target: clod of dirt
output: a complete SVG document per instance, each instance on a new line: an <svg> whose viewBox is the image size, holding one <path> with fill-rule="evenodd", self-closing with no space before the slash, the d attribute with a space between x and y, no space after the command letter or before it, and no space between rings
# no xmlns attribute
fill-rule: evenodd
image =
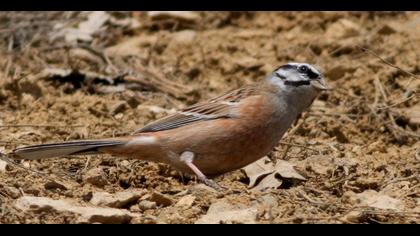
<svg viewBox="0 0 420 236"><path fill-rule="evenodd" d="M402 204L401 200L394 198L391 197L382 193L374 191L375 190L365 190L364 192L356 194L354 192L350 191L345 193L343 197L347 198L350 203L355 204L362 206L366 206L371 207L387 210L396 210L400 211L404 209L404 205Z"/></svg>
<svg viewBox="0 0 420 236"><path fill-rule="evenodd" d="M68 188L63 185L54 181L49 181L51 182L47 182L44 186L45 189L48 190L56 190L54 189L68 190L66 189Z"/></svg>
<svg viewBox="0 0 420 236"><path fill-rule="evenodd" d="M77 223L128 223L135 215L126 210L116 209L110 208L90 207L82 206L67 200L55 200L50 198L44 197L38 197L26 196L18 199L15 204L16 208L24 211L47 212L52 210L61 213L69 212L78 215Z"/></svg>
<svg viewBox="0 0 420 236"><path fill-rule="evenodd" d="M127 103L124 101L120 101L113 105L110 109L111 114L114 115L118 114L119 113L124 112L127 108Z"/></svg>
<svg viewBox="0 0 420 236"><path fill-rule="evenodd" d="M181 211L177 208L166 208L162 210L157 217L157 223L160 224L179 224L187 221L187 219Z"/></svg>
<svg viewBox="0 0 420 236"><path fill-rule="evenodd" d="M355 68L343 65L337 65L328 70L325 74L326 77L332 81L338 80L339 79L343 77L347 73L352 73L357 69Z"/></svg>
<svg viewBox="0 0 420 236"><path fill-rule="evenodd" d="M331 39L342 39L357 36L359 35L361 30L360 26L353 22L349 20L345 19L341 19L329 26L325 34L326 38Z"/></svg>
<svg viewBox="0 0 420 236"><path fill-rule="evenodd" d="M156 203L159 206L165 206L163 207L169 206L173 204L173 200L168 196L164 194L157 192L153 192L150 197L149 200Z"/></svg>
<svg viewBox="0 0 420 236"><path fill-rule="evenodd" d="M124 168L128 170L132 169L131 168L131 163L127 160L121 160L123 161L119 162L119 166Z"/></svg>
<svg viewBox="0 0 420 236"><path fill-rule="evenodd" d="M379 34L384 35L388 35L396 33L398 31L395 28L388 24L386 24L382 26L377 32Z"/></svg>
<svg viewBox="0 0 420 236"><path fill-rule="evenodd" d="M41 88L37 82L31 81L26 80L19 83L19 89L21 93L24 93L29 94L35 99L37 99L41 97L43 93Z"/></svg>
<svg viewBox="0 0 420 236"><path fill-rule="evenodd" d="M200 19L200 15L198 13L191 11L149 11L148 14L149 17L154 20L165 19L175 19L179 20L195 22L199 20Z"/></svg>
<svg viewBox="0 0 420 236"><path fill-rule="evenodd" d="M152 201L147 200L143 200L141 201L140 201L138 205L141 210L146 211L144 210L156 209L157 205L157 203Z"/></svg>
<svg viewBox="0 0 420 236"><path fill-rule="evenodd" d="M348 222L357 223L364 221L362 219L364 216L363 212L356 210L354 210L349 212L342 217L341 218L344 222Z"/></svg>
<svg viewBox="0 0 420 236"><path fill-rule="evenodd" d="M175 204L175 207L184 208L190 208L193 204L196 198L195 196L191 195L187 195L183 197Z"/></svg>
<svg viewBox="0 0 420 236"><path fill-rule="evenodd" d="M206 185L201 183L197 184L194 184L196 185L192 186L190 190L189 190L193 195L198 197L207 196L211 194L217 194L217 190Z"/></svg>
<svg viewBox="0 0 420 236"><path fill-rule="evenodd" d="M21 196L21 192L17 188L10 186L4 186L4 192L9 196L14 199L15 199Z"/></svg>
<svg viewBox="0 0 420 236"><path fill-rule="evenodd" d="M88 170L84 176L84 180L89 183L96 186L101 187L105 186L108 183L106 174L102 168L98 167L96 168L90 169L89 172Z"/></svg>
<svg viewBox="0 0 420 236"><path fill-rule="evenodd" d="M137 201L144 193L143 191L137 191L129 190L127 191L119 192L112 194L105 192L97 192L93 193L92 198L89 203L91 203L98 206L106 206L114 208L123 208Z"/></svg>
<svg viewBox="0 0 420 236"><path fill-rule="evenodd" d="M299 167L308 171L311 171L319 175L327 175L327 174L332 172L335 167L334 160L335 159L331 157L326 155L313 155L308 157L304 160L298 163Z"/></svg>
<svg viewBox="0 0 420 236"><path fill-rule="evenodd" d="M342 131L342 127L338 126L335 126L327 131L327 132L331 137L335 137L338 142L343 143L348 143L349 141L345 134Z"/></svg>
<svg viewBox="0 0 420 236"><path fill-rule="evenodd" d="M258 212L257 207L253 206L251 207L247 207L240 205L234 205L229 203L225 200L219 200L211 205L206 214L194 223L199 224L218 224L222 223L226 224L233 223L252 224L256 223L256 220Z"/></svg>
<svg viewBox="0 0 420 236"><path fill-rule="evenodd" d="M334 159L334 163L337 169L339 167L343 168L344 171L346 175L349 175L349 173L355 171L358 164L355 160L349 157L346 157L342 158L336 158Z"/></svg>

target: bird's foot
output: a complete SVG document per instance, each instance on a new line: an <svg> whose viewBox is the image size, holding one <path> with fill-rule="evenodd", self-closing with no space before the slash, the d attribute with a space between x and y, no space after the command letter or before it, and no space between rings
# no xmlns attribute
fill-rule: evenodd
<svg viewBox="0 0 420 236"><path fill-rule="evenodd" d="M226 188L221 186L221 185L218 184L214 181L210 179L206 178L200 178L200 182L201 181L206 185L218 191L222 191L226 190Z"/></svg>

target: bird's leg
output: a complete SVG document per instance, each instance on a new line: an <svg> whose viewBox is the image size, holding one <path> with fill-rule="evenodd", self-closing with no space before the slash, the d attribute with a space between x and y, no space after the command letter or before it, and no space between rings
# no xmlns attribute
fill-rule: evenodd
<svg viewBox="0 0 420 236"><path fill-rule="evenodd" d="M180 159L197 175L198 179L208 186L213 188L217 190L223 190L223 188L215 182L212 180L207 178L193 163L194 157L194 153L193 153L189 151L186 151L181 154Z"/></svg>

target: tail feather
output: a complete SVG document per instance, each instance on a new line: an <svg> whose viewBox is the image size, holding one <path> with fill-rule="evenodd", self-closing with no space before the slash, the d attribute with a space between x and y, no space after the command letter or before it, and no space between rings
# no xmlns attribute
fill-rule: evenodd
<svg viewBox="0 0 420 236"><path fill-rule="evenodd" d="M115 146L122 145L127 142L123 140L89 140L71 141L59 143L44 144L38 145L29 146L15 149L12 153L16 159L25 159L34 160L48 158L63 156L73 155L77 155L94 154L99 152L99 148Z"/></svg>

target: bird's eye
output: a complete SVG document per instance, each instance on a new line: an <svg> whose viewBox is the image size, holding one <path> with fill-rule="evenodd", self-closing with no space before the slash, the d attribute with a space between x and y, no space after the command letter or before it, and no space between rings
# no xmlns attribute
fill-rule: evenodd
<svg viewBox="0 0 420 236"><path fill-rule="evenodd" d="M298 71L302 73L306 73L309 69L307 66L303 65L298 67Z"/></svg>
<svg viewBox="0 0 420 236"><path fill-rule="evenodd" d="M319 74L315 72L307 66L305 65L301 65L303 66L299 66L297 70L301 73L304 74L311 79L318 79L320 75Z"/></svg>

